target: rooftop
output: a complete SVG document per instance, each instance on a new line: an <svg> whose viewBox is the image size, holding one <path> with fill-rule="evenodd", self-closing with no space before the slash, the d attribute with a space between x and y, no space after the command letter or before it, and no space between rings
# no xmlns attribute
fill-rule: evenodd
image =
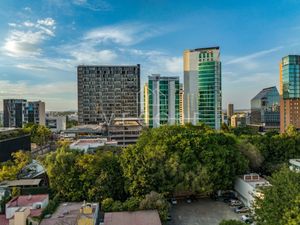
<svg viewBox="0 0 300 225"><path fill-rule="evenodd" d="M295 166L300 167L300 159L291 159L289 160L290 164L291 164Z"/></svg>
<svg viewBox="0 0 300 225"><path fill-rule="evenodd" d="M247 174L240 176L240 180L241 178L242 180L250 185L255 188L259 186L268 186L271 184L268 181L257 174L255 173L250 173L252 174Z"/></svg>
<svg viewBox="0 0 300 225"><path fill-rule="evenodd" d="M278 90L277 90L276 86L272 86L274 87L270 87L262 89L253 99L252 97L252 100L265 98L270 92L278 93L276 94L279 96Z"/></svg>
<svg viewBox="0 0 300 225"><path fill-rule="evenodd" d="M40 194L38 195L23 195L16 197L15 197L9 201L6 205L8 207L19 207L32 206L34 203L41 202L48 198L48 194Z"/></svg>
<svg viewBox="0 0 300 225"><path fill-rule="evenodd" d="M212 47L199 48L188 50L192 52L196 51L211 50L218 50L221 48L219 46L216 46Z"/></svg>
<svg viewBox="0 0 300 225"><path fill-rule="evenodd" d="M161 222L157 210L145 210L145 211L125 212L117 212L105 213L104 220L104 225L121 225L119 224L126 225L161 225Z"/></svg>
<svg viewBox="0 0 300 225"><path fill-rule="evenodd" d="M40 225L54 225L61 224L76 225L77 219L81 217L81 215L80 210L83 205L82 203L78 202L67 202L59 205L59 206L52 216L50 218L44 219L41 221ZM98 207L98 203L92 203L93 211L94 213Z"/></svg>
<svg viewBox="0 0 300 225"><path fill-rule="evenodd" d="M21 186L36 186L40 184L41 183L41 179L21 179L17 180L3 181L0 184L0 186L12 187Z"/></svg>

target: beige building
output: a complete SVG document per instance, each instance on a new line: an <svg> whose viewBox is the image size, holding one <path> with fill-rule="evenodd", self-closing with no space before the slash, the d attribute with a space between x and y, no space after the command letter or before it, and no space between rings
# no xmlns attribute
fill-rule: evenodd
<svg viewBox="0 0 300 225"><path fill-rule="evenodd" d="M231 126L231 127L235 128L241 126L245 126L246 124L246 115L244 114L238 114L231 116L231 122L230 120Z"/></svg>
<svg viewBox="0 0 300 225"><path fill-rule="evenodd" d="M66 225L98 225L99 223L98 219L99 220L98 216L99 212L99 204L97 203L88 203L84 202L82 205L82 203L74 202L67 202L60 204L60 205L57 209L51 216L50 218L43 219L40 224L41 225L61 225L59 224Z"/></svg>

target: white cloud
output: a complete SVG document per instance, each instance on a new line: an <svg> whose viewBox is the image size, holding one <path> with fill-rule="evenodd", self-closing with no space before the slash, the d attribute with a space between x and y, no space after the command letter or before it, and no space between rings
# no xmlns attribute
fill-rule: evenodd
<svg viewBox="0 0 300 225"><path fill-rule="evenodd" d="M78 5L76 6L81 6L81 7L89 9L93 11L105 11L112 10L112 6L106 1L102 0L73 0L73 4Z"/></svg>
<svg viewBox="0 0 300 225"><path fill-rule="evenodd" d="M9 23L7 24L11 27L17 27L17 24L15 23Z"/></svg>
<svg viewBox="0 0 300 225"><path fill-rule="evenodd" d="M38 20L37 23L41 25L50 26L54 26L55 24L55 20L51 18L46 18L44 19Z"/></svg>
<svg viewBox="0 0 300 225"><path fill-rule="evenodd" d="M114 43L127 46L135 44L144 41L144 40L161 34L162 31L149 25L136 23L132 23L130 24L124 24L104 27L98 28L93 30L89 32L84 36L84 40L89 41L96 43Z"/></svg>
<svg viewBox="0 0 300 225"><path fill-rule="evenodd" d="M30 12L33 10L29 7L25 7L24 10Z"/></svg>
<svg viewBox="0 0 300 225"><path fill-rule="evenodd" d="M21 81L13 82L6 80L0 80L0 100L7 98L25 98L31 100L41 100L46 102L46 108L52 110L76 109L76 81L68 82L56 82L44 84L31 84L25 81Z"/></svg>
<svg viewBox="0 0 300 225"><path fill-rule="evenodd" d="M55 36L54 32L55 26L54 28L55 21L51 18L47 18L43 20L39 20L35 23L30 21L26 21L21 24L12 23L9 25L15 28L11 30L2 47L3 53L9 56L14 57L31 57L41 55L42 50L40 46L42 42L43 42L49 38ZM45 26L40 25L45 23Z"/></svg>
<svg viewBox="0 0 300 225"><path fill-rule="evenodd" d="M244 62L249 62L249 61L263 56L280 50L284 47L280 46L278 47L277 47L261 51L253 53L252 54L240 57L237 57L233 59L228 61L229 62L225 62L225 65L236 64Z"/></svg>
<svg viewBox="0 0 300 225"><path fill-rule="evenodd" d="M29 21L25 21L23 24L24 26L29 27L34 27L35 25L35 24Z"/></svg>

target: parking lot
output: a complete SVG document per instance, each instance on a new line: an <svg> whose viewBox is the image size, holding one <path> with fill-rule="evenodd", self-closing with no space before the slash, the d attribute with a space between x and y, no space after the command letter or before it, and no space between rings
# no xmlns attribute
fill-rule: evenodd
<svg viewBox="0 0 300 225"><path fill-rule="evenodd" d="M189 204L184 201L178 201L178 204L172 206L171 213L172 220L167 225L217 225L224 219L235 219L240 220L241 215L233 212L233 208L229 207L228 204L219 201L215 201L210 199L200 199Z"/></svg>

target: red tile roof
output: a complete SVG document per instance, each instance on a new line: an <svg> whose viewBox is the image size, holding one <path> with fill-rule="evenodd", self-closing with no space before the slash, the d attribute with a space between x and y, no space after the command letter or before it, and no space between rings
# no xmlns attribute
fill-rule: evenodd
<svg viewBox="0 0 300 225"><path fill-rule="evenodd" d="M0 224L3 225L9 225L9 220L7 219L6 218L5 214L1 214L0 217Z"/></svg>
<svg viewBox="0 0 300 225"><path fill-rule="evenodd" d="M37 202L41 202L48 198L48 194L41 194L39 195L26 195L15 197L7 203L7 207L19 207L30 206Z"/></svg>

